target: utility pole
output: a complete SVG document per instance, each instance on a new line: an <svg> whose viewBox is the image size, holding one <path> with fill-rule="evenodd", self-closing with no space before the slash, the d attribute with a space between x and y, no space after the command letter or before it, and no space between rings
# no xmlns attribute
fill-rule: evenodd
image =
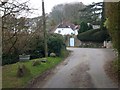
<svg viewBox="0 0 120 90"><path fill-rule="evenodd" d="M44 0L42 0L42 12L43 22L43 26L44 38L44 45L45 53L45 57L49 56L48 55L47 44L47 37L46 24L45 11L44 4Z"/></svg>

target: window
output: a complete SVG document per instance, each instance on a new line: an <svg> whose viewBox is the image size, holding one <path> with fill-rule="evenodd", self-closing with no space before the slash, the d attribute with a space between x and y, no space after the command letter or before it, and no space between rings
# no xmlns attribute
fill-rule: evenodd
<svg viewBox="0 0 120 90"><path fill-rule="evenodd" d="M61 32L59 29L58 33L60 34Z"/></svg>

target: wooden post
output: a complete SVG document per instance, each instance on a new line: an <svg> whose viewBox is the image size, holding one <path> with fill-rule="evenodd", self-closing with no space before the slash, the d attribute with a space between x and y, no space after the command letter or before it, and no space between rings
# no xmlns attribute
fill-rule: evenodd
<svg viewBox="0 0 120 90"><path fill-rule="evenodd" d="M44 46L45 52L45 57L49 56L48 55L47 46L47 35L46 28L46 24L45 11L44 4L44 0L42 0L42 12L43 22L43 26L44 38L44 44L45 48Z"/></svg>

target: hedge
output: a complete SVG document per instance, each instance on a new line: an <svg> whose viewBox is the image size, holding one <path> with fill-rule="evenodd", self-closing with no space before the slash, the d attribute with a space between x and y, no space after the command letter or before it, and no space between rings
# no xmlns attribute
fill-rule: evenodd
<svg viewBox="0 0 120 90"><path fill-rule="evenodd" d="M81 33L77 36L79 40L83 41L87 41L98 42L103 42L103 41L108 39L109 37L108 33L107 32L107 31L99 29L91 29L93 30L89 30L85 32Z"/></svg>

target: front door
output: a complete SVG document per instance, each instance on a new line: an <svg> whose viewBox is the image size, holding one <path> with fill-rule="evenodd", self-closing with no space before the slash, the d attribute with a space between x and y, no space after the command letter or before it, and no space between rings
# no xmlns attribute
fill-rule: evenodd
<svg viewBox="0 0 120 90"><path fill-rule="evenodd" d="M74 47L74 38L70 38L70 46L73 47Z"/></svg>

